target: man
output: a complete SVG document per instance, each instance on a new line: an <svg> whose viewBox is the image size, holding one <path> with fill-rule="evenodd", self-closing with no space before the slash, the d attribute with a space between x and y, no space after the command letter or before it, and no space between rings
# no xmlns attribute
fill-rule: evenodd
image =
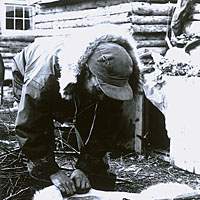
<svg viewBox="0 0 200 200"><path fill-rule="evenodd" d="M112 150L115 140L120 132L121 108L123 101L132 99L138 85L139 79L138 60L135 42L131 36L119 26L107 24L91 28L78 35L74 34L70 37L58 40L54 38L46 39L40 39L27 47L14 58L13 72L15 97L20 100L18 114L16 120L16 133L18 136L24 153L29 160L29 167L30 175L36 180L46 182L51 182L57 186L62 192L68 195L78 192L86 192L91 187L99 189L113 189L114 185L115 176L108 172L108 164L105 163L104 158L106 152ZM75 124L84 142L80 155L76 164L76 168L69 178L65 170L61 170L55 161L53 152L55 148L53 119L62 123L72 120ZM132 88L127 81L132 77Z"/></svg>

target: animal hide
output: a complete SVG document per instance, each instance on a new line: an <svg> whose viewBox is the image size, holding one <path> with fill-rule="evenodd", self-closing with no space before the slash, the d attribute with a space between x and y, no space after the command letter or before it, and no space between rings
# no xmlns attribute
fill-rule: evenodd
<svg viewBox="0 0 200 200"><path fill-rule="evenodd" d="M200 197L200 191L192 189L192 188L187 185L183 184L175 183L161 183L154 185L144 190L140 193L116 192L103 191L92 189L87 193L85 194L76 194L72 196L67 198L63 198L60 192L55 186L51 186L37 192L34 196L33 200L47 200L45 199L52 200L121 200L125 199L130 200L158 200L183 199L181 200L188 199L195 199L197 196Z"/></svg>

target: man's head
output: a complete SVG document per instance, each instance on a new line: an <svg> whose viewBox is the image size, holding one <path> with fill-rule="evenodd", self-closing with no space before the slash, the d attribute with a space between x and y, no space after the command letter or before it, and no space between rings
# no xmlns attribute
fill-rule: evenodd
<svg viewBox="0 0 200 200"><path fill-rule="evenodd" d="M86 88L89 93L95 93L95 92L99 95L103 94L111 98L118 100L129 100L133 98L133 93L131 88L128 82L129 78L132 73L133 69L133 63L131 58L126 50L121 46L115 43L103 43L96 47L94 52L89 59L87 63L89 69L91 73L88 77L85 84Z"/></svg>

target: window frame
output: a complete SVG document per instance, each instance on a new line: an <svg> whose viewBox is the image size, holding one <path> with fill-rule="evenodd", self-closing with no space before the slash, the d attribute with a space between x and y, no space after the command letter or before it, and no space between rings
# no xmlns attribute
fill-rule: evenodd
<svg viewBox="0 0 200 200"><path fill-rule="evenodd" d="M5 34L13 34L13 32L17 33L21 34L20 33L24 34L26 32L30 32L34 30L34 7L29 5L19 4L8 3L4 4L2 11L3 11L2 29L2 33ZM13 7L14 9L14 16L12 17L7 17L6 15L6 11L8 6ZM13 19L14 23L14 29L7 29L6 26L7 19ZM16 29L15 23L16 25L16 19L19 19L23 21L23 30L21 29ZM24 9L23 10L22 17L16 17L15 11L16 9L16 7ZM30 20L30 29L25 30L25 20L28 19ZM31 14L30 12L29 18L25 17L25 8L27 8L31 9Z"/></svg>

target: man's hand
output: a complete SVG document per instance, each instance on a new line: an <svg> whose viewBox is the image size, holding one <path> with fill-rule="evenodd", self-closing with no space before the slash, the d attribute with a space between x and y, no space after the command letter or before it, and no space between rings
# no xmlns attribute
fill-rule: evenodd
<svg viewBox="0 0 200 200"><path fill-rule="evenodd" d="M71 179L74 181L77 193L84 193L88 192L91 187L90 184L89 180L85 174L81 170L77 169L76 170L75 169L71 175Z"/></svg>
<svg viewBox="0 0 200 200"><path fill-rule="evenodd" d="M69 178L67 174L64 170L60 170L56 173L51 175L50 178L52 182L62 193L63 194L67 196L70 196L74 194L75 192L76 194L76 188L74 183L70 177Z"/></svg>

